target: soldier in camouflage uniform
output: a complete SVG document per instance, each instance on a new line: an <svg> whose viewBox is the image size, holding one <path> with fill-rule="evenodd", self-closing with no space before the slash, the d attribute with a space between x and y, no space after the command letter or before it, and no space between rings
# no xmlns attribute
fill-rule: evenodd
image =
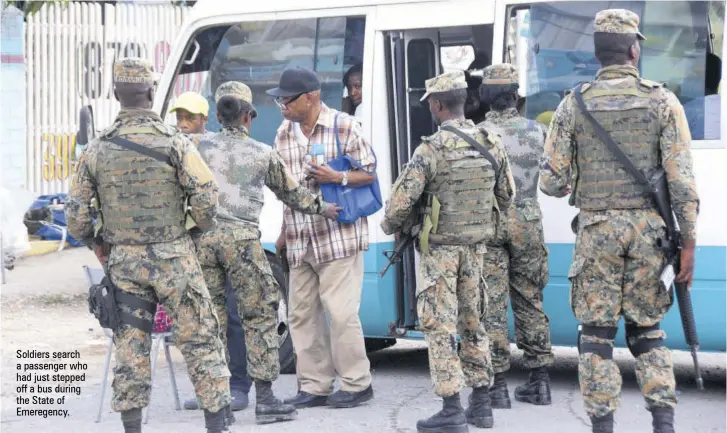
<svg viewBox="0 0 727 433"><path fill-rule="evenodd" d="M80 159L66 206L66 215L70 234L99 250L102 243L105 247L101 259L108 276L122 293L163 305L174 321L174 341L184 356L196 395L203 408L208 433L220 433L225 426L225 414L230 403L229 376L219 335L219 323L190 237L185 227L185 198L188 211L200 230L211 230L216 225L217 189L213 175L194 146L174 129L164 124L159 116L151 110L154 74L150 63L144 59L125 58L114 64L115 94L122 108L113 124L91 143ZM113 331L117 364L114 370L112 409L120 413L126 433L141 433L141 409L148 405L151 389L150 334L125 323ZM90 208L96 198L99 202L104 224L100 236L96 238ZM151 312L122 305L120 309L139 318L152 320ZM137 144L145 153L116 144L124 139ZM156 157L148 155L149 151L156 152Z"/></svg>
<svg viewBox="0 0 727 433"><path fill-rule="evenodd" d="M490 391L493 408L511 408L505 375L509 368L510 349L507 312L508 298L512 301L517 346L524 351L524 364L531 370L529 382L515 389L515 400L541 405L551 405L550 383L547 368L554 360L550 339L549 320L543 309L543 291L548 279L548 254L544 241L541 210L538 202L537 193L540 159L542 155L546 132L542 126L519 115L516 106L518 98L518 77L516 68L510 64L498 64L484 68L481 97L491 108L481 126L498 131L502 135L517 187L517 198L500 220L495 238L487 243L484 266L487 284L488 308L485 324L490 341L494 381Z"/></svg>
<svg viewBox="0 0 727 433"><path fill-rule="evenodd" d="M444 74L426 81L426 92L421 101L428 100L429 107L436 121L443 129L429 137L425 137L393 187L381 227L388 234L400 231L412 212L420 212L424 219L417 243L421 256L419 278L417 282L417 310L420 327L424 333L429 347L430 370L437 394L443 398L443 409L432 417L418 422L418 432L466 432L468 423L481 427L493 427L493 419L488 390L491 377L491 369L488 338L482 320L486 310L487 298L482 289L482 260L486 250L485 241L494 231L494 219L498 210L505 211L513 199L515 187L505 150L496 134L464 118L464 106L467 95L465 76L462 72ZM466 412L462 409L459 392L465 385L473 387L473 398ZM493 155L497 167L456 132L463 133ZM462 347L458 354L456 338L459 330ZM446 130L453 127L457 132Z"/></svg>
<svg viewBox="0 0 727 433"><path fill-rule="evenodd" d="M675 380L670 352L663 344L665 334L658 326L673 303L672 290L660 290L659 278L666 261L656 241L666 235L665 225L650 194L623 166L598 136L570 92L561 103L553 117L545 147L545 159L541 168L540 189L548 195L562 197L572 191L570 203L581 210L575 225L577 235L573 261L569 274L571 282L571 306L582 327L580 342L579 379L587 413L591 417L593 432L612 432L622 381L617 365L612 359L613 344L620 318L624 316L627 343L636 360L636 377L653 419L654 433L674 433ZM681 253L682 267L676 281L692 285L698 201L689 146L691 138L682 106L674 94L661 84L641 78L637 67L642 36L638 29L639 17L622 8L600 11L595 17L594 36L595 54L602 66L595 78L580 89L586 108L647 179L660 167L665 170L673 209L682 232L684 247Z"/></svg>
<svg viewBox="0 0 727 433"><path fill-rule="evenodd" d="M246 338L248 374L256 383L256 419L259 424L293 419L297 414L295 406L283 403L274 396L271 387L273 381L277 379L280 370L278 350L277 318L280 291L260 241L259 218L264 202L263 186L270 188L280 200L292 208L308 214L320 214L333 219L337 218L339 207L325 202L296 182L272 147L256 141L249 136L248 130L254 114L251 91L245 84L238 82L226 82L219 86L215 94L217 116L223 128L220 132L200 141L200 152L212 170L220 190L219 200L220 210L218 227L195 238L198 256L221 324L220 338L226 343L227 319L225 285L226 278L235 290Z"/></svg>

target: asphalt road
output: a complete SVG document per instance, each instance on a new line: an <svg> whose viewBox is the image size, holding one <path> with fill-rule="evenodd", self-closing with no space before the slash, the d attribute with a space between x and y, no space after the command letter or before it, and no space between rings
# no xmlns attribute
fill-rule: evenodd
<svg viewBox="0 0 727 433"><path fill-rule="evenodd" d="M297 421L259 426L254 424L254 392L251 393L251 407L237 414L233 432L365 433L381 432L416 433L416 421L438 411L442 402L434 395L429 375L426 348L422 343L403 341L392 348L370 355L374 379L375 398L365 406L351 409L319 408L300 410ZM540 433L590 432L590 424L584 411L577 381L576 357L573 349L558 347L556 364L552 373L553 404L548 407L535 407L514 401L511 410L496 410L494 431L508 433L536 431ZM725 354L703 354L701 358L705 371L706 389L703 393L696 389L691 374L691 360L687 353L677 352L675 356L680 403L677 410L677 432L725 432ZM69 412L69 418L18 417L12 396L3 399L1 431L5 433L33 432L54 433L101 432L123 432L118 414L111 412L108 401L110 392L106 394L102 422L94 423L98 405L101 376L97 374L87 381L80 396L69 398L64 406ZM156 381L153 390L149 422L142 428L145 433L190 432L205 432L201 411L175 411L169 372L160 353ZM620 433L651 433L651 420L635 381L633 362L627 352L617 349L616 357L624 377L621 407L616 416L616 431ZM192 388L179 353L173 349L176 375L182 401L192 395ZM280 397L289 397L297 389L294 375L282 375L273 388ZM527 373L521 370L517 354L510 377L510 390L526 378ZM462 393L463 405L467 402L468 390ZM481 430L471 426L470 432Z"/></svg>

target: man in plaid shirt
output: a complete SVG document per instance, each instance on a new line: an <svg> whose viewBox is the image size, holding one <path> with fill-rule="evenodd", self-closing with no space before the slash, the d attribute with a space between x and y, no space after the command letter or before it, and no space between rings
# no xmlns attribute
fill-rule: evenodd
<svg viewBox="0 0 727 433"><path fill-rule="evenodd" d="M306 215L285 207L283 226L276 247L279 253L286 249L290 270L289 326L297 357L297 374L300 385L299 394L285 402L300 408L328 405L335 407L353 407L373 398L369 360L366 354L359 312L363 278L363 251L368 250L368 222L364 217L351 224L345 224L316 215ZM320 193L319 184L334 183L356 187L372 184L376 177L359 170L338 173L326 165L311 162L312 146L323 144L325 162L337 157L336 132L339 138L342 152L357 160L366 170L373 171L375 163L373 150L362 134L361 127L354 117L330 108L320 101L321 87L316 74L308 69L297 67L284 70L278 87L267 91L276 101L285 119L279 129L275 141L276 148L295 178L315 193ZM337 371L341 378L341 389L332 393ZM331 317L330 330L327 324L325 312ZM337 131L333 126L337 115Z"/></svg>

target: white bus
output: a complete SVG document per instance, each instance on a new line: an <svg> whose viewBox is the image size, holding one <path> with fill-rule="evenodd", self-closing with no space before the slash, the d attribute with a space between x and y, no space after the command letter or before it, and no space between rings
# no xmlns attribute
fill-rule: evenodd
<svg viewBox="0 0 727 433"><path fill-rule="evenodd" d="M523 114L531 119L555 110L566 90L593 78L599 66L593 55L592 21L596 11L617 6L638 12L647 41L643 42L640 69L645 77L667 83L685 105L691 102L690 121L694 120L692 147L701 202L695 275L692 295L702 350L725 351L727 232L722 217L727 213L726 194L718 192L727 185L727 123L719 111L727 102L724 90L716 96L709 83L725 75L725 66L714 66L713 60L727 57L724 41L725 1L645 1L397 0L327 0L251 2L204 0L197 2L176 41L160 82L154 108L173 125L175 119L167 113L182 79L197 86L210 101L218 84L230 80L242 81L252 88L258 115L251 126L252 137L271 145L283 117L265 90L276 86L283 69L297 64L316 70L321 78L323 102L340 110L346 93L342 79L349 67L362 62L363 84L362 126L378 157L378 173L384 198L388 198L392 183L423 137L436 131L426 105L419 104L425 81L446 69L478 67L505 62L517 64L522 80ZM395 240L378 229L383 211L370 217L370 249L366 252L361 318L369 347L380 348L394 343L397 338L422 338L416 330L415 289L415 254L411 250L399 266L379 279L378 272L387 262L382 252L392 249ZM549 251L550 279L544 295L545 308L551 320L553 345L575 346L578 325L569 307L569 285L567 277L575 238L569 224L576 212L565 200L541 196L546 240ZM262 217L262 243L272 252L281 225L282 205L268 190ZM666 343L673 349L686 349L676 304L662 324L670 337ZM280 333L282 370L291 371L294 360L286 326L285 305L281 305ZM271 253L270 258L286 293L283 269ZM207 130L219 130L212 107ZM621 331L616 344L625 345Z"/></svg>

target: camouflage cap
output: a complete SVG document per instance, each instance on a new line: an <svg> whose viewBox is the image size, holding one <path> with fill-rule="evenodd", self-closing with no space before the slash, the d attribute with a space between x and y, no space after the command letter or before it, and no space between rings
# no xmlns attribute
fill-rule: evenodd
<svg viewBox="0 0 727 433"><path fill-rule="evenodd" d="M217 89L215 93L215 102L218 102L222 97L227 96L233 96L237 98L250 104L253 102L251 89L248 86L241 82L235 81L229 81L220 85Z"/></svg>
<svg viewBox="0 0 727 433"><path fill-rule="evenodd" d="M420 100L421 101L425 101L431 94L445 92L460 89L467 89L467 84L463 70L445 73L430 79L426 80L425 84L426 92Z"/></svg>
<svg viewBox="0 0 727 433"><path fill-rule="evenodd" d="M519 80L518 75L518 71L514 65L506 63L489 66L483 70L483 84L507 84L518 83Z"/></svg>
<svg viewBox="0 0 727 433"><path fill-rule="evenodd" d="M630 34L635 34L639 40L647 40L640 32L638 27L640 22L639 16L633 12L625 9L609 9L603 10L597 13L594 20L594 32L601 33Z"/></svg>
<svg viewBox="0 0 727 433"><path fill-rule="evenodd" d="M113 73L114 82L119 83L148 84L154 84L157 80L157 74L155 74L151 62L142 58L134 58L130 57L116 60Z"/></svg>

